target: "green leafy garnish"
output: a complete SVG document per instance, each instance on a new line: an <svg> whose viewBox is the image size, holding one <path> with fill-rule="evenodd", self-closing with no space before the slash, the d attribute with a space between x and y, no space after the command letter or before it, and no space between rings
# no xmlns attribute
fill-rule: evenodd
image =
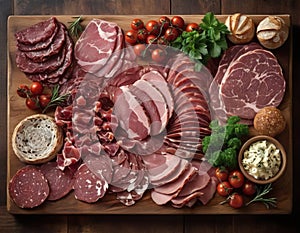
<svg viewBox="0 0 300 233"><path fill-rule="evenodd" d="M217 120L213 120L210 124L211 131L211 135L204 137L202 142L203 148L203 152L205 153L205 157L213 166L218 167L222 166L226 167L231 170L237 168L238 165L237 160L237 156L238 152L242 145L241 139L249 134L249 129L247 125L241 124L239 123L240 119L238 116L232 116L228 118L226 125L220 125Z"/></svg>
<svg viewBox="0 0 300 233"><path fill-rule="evenodd" d="M76 38L78 38L82 32L83 31L83 27L80 23L83 21L82 16L78 16L80 17L71 17L77 19L71 22L67 22L71 24L69 25L68 29L71 35L75 37Z"/></svg>
<svg viewBox="0 0 300 233"><path fill-rule="evenodd" d="M268 209L271 207L269 206L276 207L277 205L277 199L274 197L268 198L270 197L265 197L272 189L272 184L270 183L271 184L261 185L257 186L257 192L254 198L247 203L246 202L246 206L250 205L251 203L258 202L262 202L266 207Z"/></svg>
<svg viewBox="0 0 300 233"><path fill-rule="evenodd" d="M189 56L192 59L198 63L202 64L206 64L209 59L219 57L223 51L227 49L226 34L230 33L229 32L226 25L218 21L212 12L208 12L204 17L199 25L202 30L201 32L196 30L189 32L184 31L175 41L171 44L172 46L179 49ZM196 63L196 71L202 66Z"/></svg>
<svg viewBox="0 0 300 233"><path fill-rule="evenodd" d="M42 113L45 113L48 109L61 105L66 101L67 101L70 96L69 92L63 95L59 95L59 85L55 85L52 90L51 99L47 106L43 109Z"/></svg>

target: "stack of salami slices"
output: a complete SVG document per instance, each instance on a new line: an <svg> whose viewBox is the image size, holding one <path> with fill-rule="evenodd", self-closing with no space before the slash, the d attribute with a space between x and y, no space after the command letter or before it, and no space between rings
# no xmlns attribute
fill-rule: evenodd
<svg viewBox="0 0 300 233"><path fill-rule="evenodd" d="M26 74L29 79L33 81L39 81L45 84L52 85L65 83L72 71L71 67L73 56L73 42L66 29L65 25L58 21L54 16L46 20L38 23L16 33L15 36L17 41L16 64L19 69Z"/></svg>

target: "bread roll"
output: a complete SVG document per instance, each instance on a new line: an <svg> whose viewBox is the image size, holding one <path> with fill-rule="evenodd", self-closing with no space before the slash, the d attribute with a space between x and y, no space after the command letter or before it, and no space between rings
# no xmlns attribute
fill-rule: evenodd
<svg viewBox="0 0 300 233"><path fill-rule="evenodd" d="M287 25L285 23L283 19L277 16L268 16L259 23L257 27L257 32L256 30L257 37L262 46L269 49L275 49L283 45L286 40L287 40L289 33L289 29Z"/></svg>
<svg viewBox="0 0 300 233"><path fill-rule="evenodd" d="M249 17L245 15L238 13L232 15L227 17L225 24L230 32L230 34L228 34L228 39L235 44L244 44L250 42L253 38L255 34L255 26L253 20Z"/></svg>
<svg viewBox="0 0 300 233"><path fill-rule="evenodd" d="M275 136L279 134L285 129L286 125L286 121L280 110L275 107L269 106L270 107L265 107L260 110L256 115L254 119L254 127L258 134L266 135L274 137Z"/></svg>
<svg viewBox="0 0 300 233"><path fill-rule="evenodd" d="M12 137L12 146L15 153L18 158L23 162L30 164L38 164L46 162L52 160L60 150L63 144L63 133L61 128L57 126L53 118L44 114L37 114L28 117L24 119L18 124L14 130Z"/></svg>

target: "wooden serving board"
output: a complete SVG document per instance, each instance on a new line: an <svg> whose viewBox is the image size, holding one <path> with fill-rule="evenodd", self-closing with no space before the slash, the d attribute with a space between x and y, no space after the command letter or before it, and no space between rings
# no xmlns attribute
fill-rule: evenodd
<svg viewBox="0 0 300 233"><path fill-rule="evenodd" d="M134 206L126 207L117 200L114 195L107 195L96 203L89 204L76 200L72 192L64 198L57 201L47 201L39 207L32 209L22 209L16 206L7 193L7 209L10 213L17 214L287 214L291 212L292 208L292 194L293 174L292 169L293 165L292 140L292 60L292 35L290 34L286 43L281 47L273 51L282 67L287 84L285 97L280 107L287 121L287 126L284 132L276 138L284 145L288 156L287 161L287 168L283 176L277 182L273 184L273 189L270 195L276 197L278 201L277 208L266 209L264 205L259 203L236 210L228 206L218 204L225 199L217 195L205 206L199 204L191 208L176 209L170 205L160 206L156 205L151 199L148 191L141 200L137 202ZM7 169L7 184L16 171L26 164L19 161L12 150L11 141L12 133L17 123L27 116L36 113L26 108L24 99L20 98L16 93L17 88L20 84L31 83L25 76L16 66L15 60L16 42L14 35L16 32L38 22L48 19L51 16L37 16L10 16L8 19L7 55L8 59L8 83L7 87L8 97L8 107L7 111L8 117L8 130L7 134L8 140ZM130 23L133 18L140 18L146 22L151 19L159 19L158 15L123 15L119 16L105 15L84 15L82 24L85 25L93 18L100 18L104 20L115 22L125 31L130 28ZM186 22L195 22L200 23L204 15L182 15ZM67 25L74 20L71 16L59 16L58 14L57 19ZM264 15L250 15L256 24L266 16ZM289 15L280 15L290 27L291 24ZM216 17L223 23L227 16L224 15Z"/></svg>

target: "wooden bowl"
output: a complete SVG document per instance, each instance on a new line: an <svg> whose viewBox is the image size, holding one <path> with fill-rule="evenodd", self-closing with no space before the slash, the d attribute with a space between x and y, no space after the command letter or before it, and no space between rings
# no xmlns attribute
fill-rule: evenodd
<svg viewBox="0 0 300 233"><path fill-rule="evenodd" d="M265 184L272 183L279 179L283 174L286 168L286 160L287 162L286 154L285 150L281 143L276 140L275 138L268 136L262 135L258 135L260 136L255 136L246 141L240 150L239 154L238 159L239 166L241 171L247 179L255 183L260 184ZM265 140L273 144L280 150L281 158L281 162L279 170L276 174L268 179L262 179L256 178L248 173L248 172L244 167L242 161L244 157L244 152L254 143L259 141L263 141Z"/></svg>

